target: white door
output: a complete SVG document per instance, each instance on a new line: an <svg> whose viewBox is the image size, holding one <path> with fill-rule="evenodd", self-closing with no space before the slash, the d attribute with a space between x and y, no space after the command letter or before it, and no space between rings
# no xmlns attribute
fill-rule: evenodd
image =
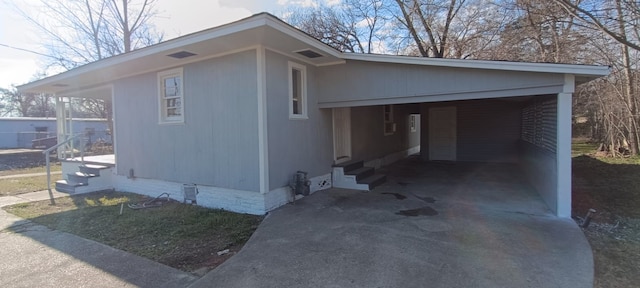
<svg viewBox="0 0 640 288"><path fill-rule="evenodd" d="M429 160L439 160L456 161L457 142L456 127L457 122L456 111L456 107L437 107L429 109L428 122L429 120L428 128L429 126Z"/></svg>
<svg viewBox="0 0 640 288"><path fill-rule="evenodd" d="M345 162L351 159L351 142L350 107L344 108L333 108L333 132L334 150L334 160L336 164L340 163Z"/></svg>

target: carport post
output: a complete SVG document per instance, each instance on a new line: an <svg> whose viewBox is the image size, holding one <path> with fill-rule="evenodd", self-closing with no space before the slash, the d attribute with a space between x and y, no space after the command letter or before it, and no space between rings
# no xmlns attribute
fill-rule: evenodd
<svg viewBox="0 0 640 288"><path fill-rule="evenodd" d="M571 156L571 143L572 97L572 93L559 93L557 96L557 137L556 141L557 185L556 194L557 192L557 206L556 212L558 217L567 218L571 217Z"/></svg>

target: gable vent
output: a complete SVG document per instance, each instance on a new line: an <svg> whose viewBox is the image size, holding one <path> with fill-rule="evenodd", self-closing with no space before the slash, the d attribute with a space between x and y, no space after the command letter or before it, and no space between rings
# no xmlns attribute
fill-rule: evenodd
<svg viewBox="0 0 640 288"><path fill-rule="evenodd" d="M178 59L181 59L192 56L197 55L197 54L186 51L182 51L174 53L167 55L167 56Z"/></svg>
<svg viewBox="0 0 640 288"><path fill-rule="evenodd" d="M322 57L324 56L312 50L308 49L304 50L298 51L295 52L306 57L311 58L317 58Z"/></svg>

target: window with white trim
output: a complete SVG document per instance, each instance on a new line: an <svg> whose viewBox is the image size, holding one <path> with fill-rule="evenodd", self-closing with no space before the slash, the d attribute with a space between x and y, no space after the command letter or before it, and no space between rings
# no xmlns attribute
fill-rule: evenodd
<svg viewBox="0 0 640 288"><path fill-rule="evenodd" d="M383 108L384 129L384 134L385 136L394 134L396 130L396 125L394 121L393 112L393 105L384 105Z"/></svg>
<svg viewBox="0 0 640 288"><path fill-rule="evenodd" d="M292 119L307 119L307 106L306 83L306 67L297 63L289 62L288 68L289 82L289 117Z"/></svg>
<svg viewBox="0 0 640 288"><path fill-rule="evenodd" d="M161 124L176 123L184 123L184 101L183 78L183 68L177 68L158 73L159 114L159 120Z"/></svg>

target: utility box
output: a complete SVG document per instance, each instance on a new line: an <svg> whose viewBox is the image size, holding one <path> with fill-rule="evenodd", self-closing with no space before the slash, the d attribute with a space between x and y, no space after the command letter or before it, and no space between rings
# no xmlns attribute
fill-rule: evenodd
<svg viewBox="0 0 640 288"><path fill-rule="evenodd" d="M187 203L188 200L190 204L197 204L197 195L199 192L196 184L183 184L183 191L184 199L183 203Z"/></svg>

